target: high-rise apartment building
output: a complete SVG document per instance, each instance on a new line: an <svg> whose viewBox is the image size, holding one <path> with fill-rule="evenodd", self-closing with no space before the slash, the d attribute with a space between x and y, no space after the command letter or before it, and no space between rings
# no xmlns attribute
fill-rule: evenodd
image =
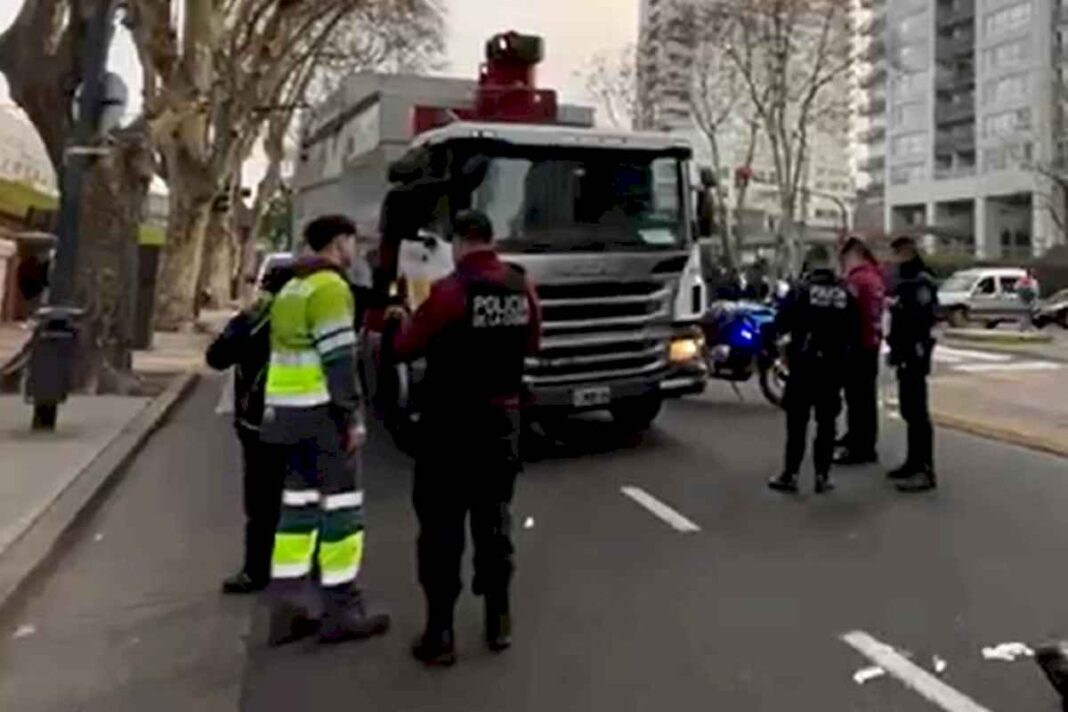
<svg viewBox="0 0 1068 712"><path fill-rule="evenodd" d="M702 14L693 12L694 7L710 6L721 0L642 0L638 52L638 98L635 125L640 129L670 131L687 135L694 145L697 162L707 161L710 154L707 140L697 126L692 108L691 91L695 71L701 71L697 42L702 33L695 25ZM813 128L806 175L808 193L800 199L796 219L803 224L803 235L810 239L834 239L844 223L851 221L855 191L850 142L841 140L844 131L820 131ZM745 209L734 217L735 228L741 231L745 245L756 251L772 246L781 207L774 176L774 167L766 142L762 140L749 167L751 176ZM730 189L729 204L734 205L735 193L734 170L747 165L748 134L743 106L740 101L735 120L720 131L721 179ZM848 93L850 79L844 76L831 90Z"/></svg>
<svg viewBox="0 0 1068 712"><path fill-rule="evenodd" d="M930 248L991 258L1036 256L1063 239L1049 208L1061 204L1044 173L1063 168L1064 117L1061 109L1065 68L1068 64L1068 0L862 0L871 15L873 69L869 89L871 123L865 167L875 184L885 184L884 226L889 231L909 229L927 232ZM875 71L881 61L886 72Z"/></svg>

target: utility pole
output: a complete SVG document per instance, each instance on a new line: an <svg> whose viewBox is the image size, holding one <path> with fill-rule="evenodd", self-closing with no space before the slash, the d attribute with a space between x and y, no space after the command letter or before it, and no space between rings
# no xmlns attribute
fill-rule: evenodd
<svg viewBox="0 0 1068 712"><path fill-rule="evenodd" d="M77 320L83 311L74 304L74 295L79 237L81 199L85 178L95 156L104 150L93 145L98 133L105 102L105 74L116 6L114 0L97 0L91 4L86 21L86 31L79 51L82 58L82 78L73 133L64 151L61 181L61 193L57 227L58 242L50 280L47 305L38 311L27 384L27 398L34 408L32 427L36 430L55 430L58 404L65 401L70 389L73 364L76 356Z"/></svg>

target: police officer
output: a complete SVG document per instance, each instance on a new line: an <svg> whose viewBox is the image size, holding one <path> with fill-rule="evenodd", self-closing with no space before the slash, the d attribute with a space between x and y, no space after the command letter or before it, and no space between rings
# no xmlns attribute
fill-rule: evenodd
<svg viewBox="0 0 1068 712"><path fill-rule="evenodd" d="M311 254L295 263L295 275L277 296L270 311L271 353L267 381L263 439L284 446L287 470L272 560L272 608L269 643L278 645L318 630L322 642L335 642L381 634L389 628L389 615L368 612L357 582L364 549L363 495L358 478L358 452L366 437L355 369L354 299L344 275L354 255L356 226L342 216L327 216L311 221L303 234ZM319 586L313 597L310 578L317 572Z"/></svg>
<svg viewBox="0 0 1068 712"><path fill-rule="evenodd" d="M538 350L541 311L533 287L519 268L500 261L493 248L493 228L488 218L478 211L464 211L455 217L453 243L455 272L436 283L412 319L401 326L393 343L400 361L426 356L427 368L421 423L421 443L415 467L413 502L419 525L417 546L418 576L426 597L427 617L425 632L413 645L413 656L430 665L452 665L455 661L453 610L462 586L460 575L465 523L468 514L474 543L474 593L484 596L486 645L496 653L509 647L511 630L509 587L513 570L510 504L520 466L518 455L519 411L524 359Z"/></svg>
<svg viewBox="0 0 1068 712"><path fill-rule="evenodd" d="M244 562L240 571L223 582L223 592L229 594L253 593L266 587L270 580L270 564L276 526L278 522L285 468L276 447L261 441L261 432L267 371L270 354L270 310L274 297L294 274L292 264L281 263L271 268L264 276L261 286L261 296L252 306L235 316L208 348L206 358L208 365L217 371L234 367L234 424L242 450L243 464L243 497L246 520Z"/></svg>
<svg viewBox="0 0 1068 712"><path fill-rule="evenodd" d="M815 410L817 432L813 447L816 493L825 493L834 489L829 474L834 452L836 420L841 407L840 393L843 385L843 372L858 329L858 315L855 302L846 285L834 272L829 250L817 244L807 251L803 279L788 295L777 317L777 333L790 336L787 354L789 373L784 396L787 421L787 434L784 469L781 475L770 480L769 487L777 491L792 493L798 492L798 474L804 457L810 413Z"/></svg>
<svg viewBox="0 0 1068 712"><path fill-rule="evenodd" d="M933 465L933 430L929 414L927 378L929 374L934 343L931 332L935 322L937 303L936 282L924 263L913 237L902 236L894 240L891 245L897 269L897 278L891 296L891 321L888 341L890 349L889 364L896 369L899 388L899 403L901 415L907 426L907 456L904 464L888 474L901 492L922 492L936 488L936 478Z"/></svg>

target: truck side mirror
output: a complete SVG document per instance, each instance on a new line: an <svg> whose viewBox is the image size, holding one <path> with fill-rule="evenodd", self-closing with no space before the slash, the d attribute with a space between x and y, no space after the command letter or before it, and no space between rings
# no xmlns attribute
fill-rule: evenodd
<svg viewBox="0 0 1068 712"><path fill-rule="evenodd" d="M706 189L711 189L717 186L718 181L715 172L709 167L702 167L699 174L701 185Z"/></svg>
<svg viewBox="0 0 1068 712"><path fill-rule="evenodd" d="M699 238L711 237L713 232L714 212L713 202L707 189L698 191L696 205L696 212L697 234Z"/></svg>

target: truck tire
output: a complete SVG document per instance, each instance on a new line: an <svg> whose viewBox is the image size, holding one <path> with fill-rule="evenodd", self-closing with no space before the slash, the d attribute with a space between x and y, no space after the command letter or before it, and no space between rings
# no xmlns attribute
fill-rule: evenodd
<svg viewBox="0 0 1068 712"><path fill-rule="evenodd" d="M613 420L618 426L630 433L641 433L648 430L661 411L663 402L659 396L649 396L621 402L613 406L610 410Z"/></svg>
<svg viewBox="0 0 1068 712"><path fill-rule="evenodd" d="M952 327L957 328L963 328L967 326L969 322L969 314L966 307L955 307L949 312L947 320Z"/></svg>

